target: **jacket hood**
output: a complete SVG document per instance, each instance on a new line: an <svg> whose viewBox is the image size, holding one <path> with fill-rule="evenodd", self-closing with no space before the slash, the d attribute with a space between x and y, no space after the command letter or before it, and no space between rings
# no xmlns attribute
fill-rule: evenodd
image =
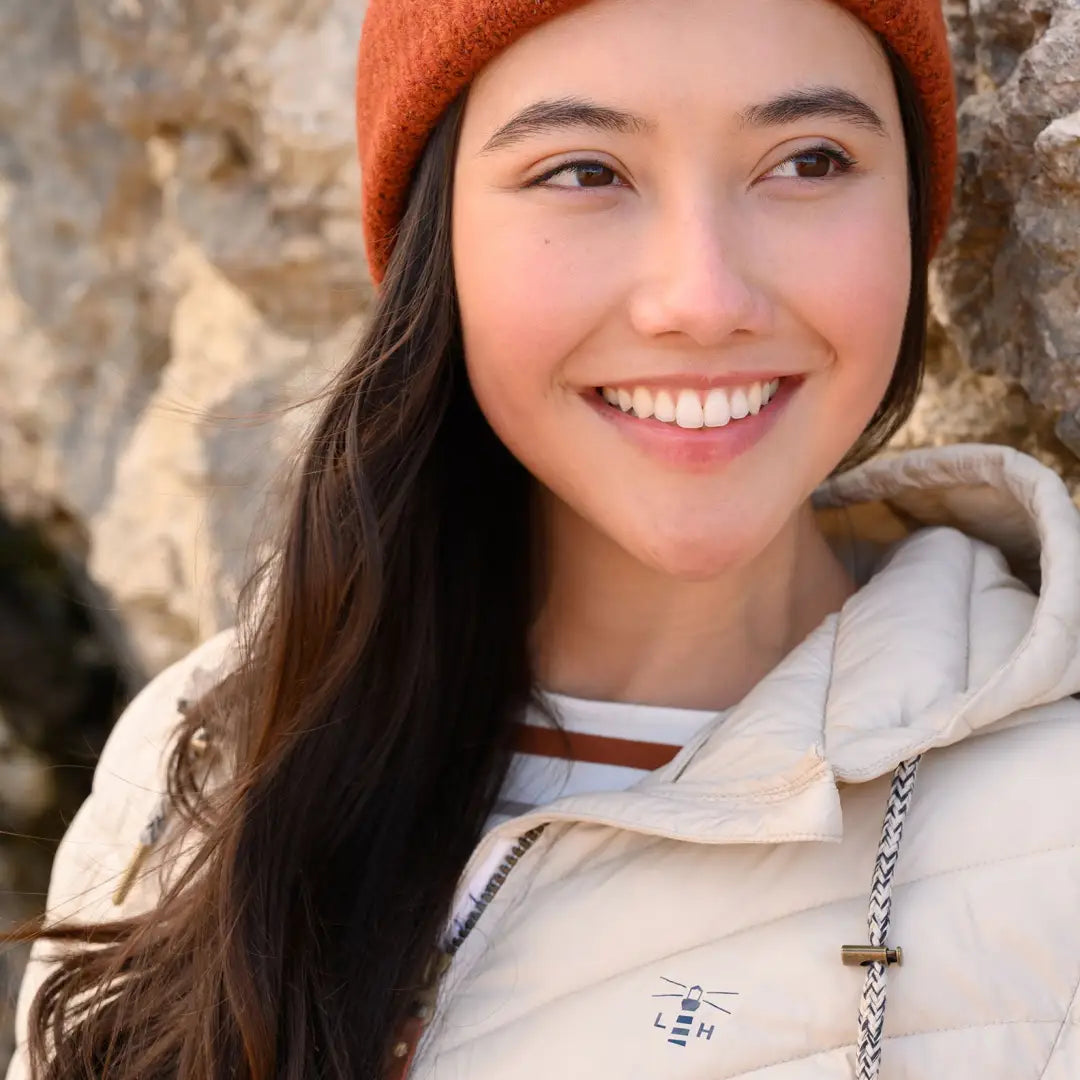
<svg viewBox="0 0 1080 1080"><path fill-rule="evenodd" d="M815 500L827 516L850 515L858 542L902 532L866 584L837 617L831 692L825 708L826 754L841 779L856 780L877 776L911 756L1008 722L1023 723L1027 711L1080 692L1080 516L1059 476L1025 454L1000 446L965 445L909 453L865 465L825 484Z"/></svg>
<svg viewBox="0 0 1080 1080"><path fill-rule="evenodd" d="M925 752L988 730L1039 720L1058 701L1080 691L1080 516L1059 476L1028 456L1003 446L967 445L913 451L873 461L829 480L814 496L825 532L852 563L860 587L839 612L829 616L737 705L719 714L673 761L623 792L566 797L534 815L539 820L587 820L704 843L840 840L842 831L837 783L870 781ZM519 830L533 823L526 818L513 824Z"/></svg>

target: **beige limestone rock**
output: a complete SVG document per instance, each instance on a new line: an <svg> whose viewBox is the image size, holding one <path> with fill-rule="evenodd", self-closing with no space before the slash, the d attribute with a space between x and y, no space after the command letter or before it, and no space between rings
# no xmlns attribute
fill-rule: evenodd
<svg viewBox="0 0 1080 1080"><path fill-rule="evenodd" d="M948 5L954 52L958 58L960 158L953 219L933 271L934 312L948 342L968 370L999 377L1007 387L1019 388L1033 406L1021 442L1039 447L1048 459L1065 458L1070 475L1080 452L1080 4L1075 0L959 0ZM967 377L966 384L985 413L985 421L961 426L990 433L1002 430L995 401L1005 392ZM938 388L932 379L927 390L932 396Z"/></svg>
<svg viewBox="0 0 1080 1080"><path fill-rule="evenodd" d="M364 267L350 101L355 52L365 5L355 0L53 0L11 0L0 6L0 39L20 46L0 51L0 498L15 515L45 522L57 538L76 549L114 604L128 659L146 677L231 619L255 518L302 429L304 412L279 413L290 402L308 395L345 360L372 298Z"/></svg>
<svg viewBox="0 0 1080 1080"><path fill-rule="evenodd" d="M190 244L176 251L171 270L185 278L175 310L170 361L133 434L117 461L114 489L93 522L90 570L95 580L109 582L144 667L155 671L233 619L233 602L246 568L262 553L248 547L262 506L274 494L311 414L310 408L282 411L316 392L346 355L359 329L356 320L344 322L337 332L313 343L276 331L245 295L207 262L201 248Z"/></svg>

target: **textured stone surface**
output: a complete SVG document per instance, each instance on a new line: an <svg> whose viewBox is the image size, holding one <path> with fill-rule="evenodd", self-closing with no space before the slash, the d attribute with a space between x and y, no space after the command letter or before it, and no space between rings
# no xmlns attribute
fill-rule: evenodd
<svg viewBox="0 0 1080 1080"><path fill-rule="evenodd" d="M365 5L352 0L225 2L165 0L10 0L0 7L0 40L19 41L21 48L0 51L0 277L0 496L17 516L59 523L116 604L133 663L149 675L227 621L256 511L304 417L276 412L308 392L343 359L371 299L363 264L350 102L355 46Z"/></svg>
<svg viewBox="0 0 1080 1080"><path fill-rule="evenodd" d="M960 158L956 210L934 272L935 313L962 363L976 371L1000 376L1056 422L1058 436L1080 457L1080 0L970 0L949 3L960 90ZM1060 451L1040 433L1039 441L1051 458ZM997 419L989 419L987 431L1000 430ZM995 413L993 400L986 400L988 417Z"/></svg>

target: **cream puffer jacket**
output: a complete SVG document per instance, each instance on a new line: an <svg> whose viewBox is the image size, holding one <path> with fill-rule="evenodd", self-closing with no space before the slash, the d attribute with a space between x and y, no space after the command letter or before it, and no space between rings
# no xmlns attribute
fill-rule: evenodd
<svg viewBox="0 0 1080 1080"><path fill-rule="evenodd" d="M874 461L826 484L816 497L824 523L866 581L840 612L828 618L743 700L662 767L629 791L570 797L506 824L483 840L469 866L480 867L507 838L526 836L496 874L454 955L409 1075L426 1080L734 1080L839 1080L871 1074L878 1049L870 1033L886 999L881 1080L1075 1080L1080 1076L1080 705L1080 555L1080 518L1060 480L1029 457L1001 447L960 446ZM109 898L156 806L177 701L214 681L230 662L232 636L216 637L151 682L122 716L97 770L93 793L71 826L56 859L48 903L55 914L103 918L153 905L156 877L143 877L119 910ZM902 948L902 963L847 966L840 961L842 945ZM18 1020L21 1038L29 1003L49 960L40 948L23 984ZM21 1053L7 1078L27 1077Z"/></svg>

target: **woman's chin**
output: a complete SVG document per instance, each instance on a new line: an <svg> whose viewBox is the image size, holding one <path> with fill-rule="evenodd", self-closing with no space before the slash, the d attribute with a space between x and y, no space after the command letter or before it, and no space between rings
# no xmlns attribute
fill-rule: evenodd
<svg viewBox="0 0 1080 1080"><path fill-rule="evenodd" d="M687 582L712 580L751 560L756 552L751 541L730 534L719 536L713 531L707 534L640 538L623 546L645 566L674 579Z"/></svg>

